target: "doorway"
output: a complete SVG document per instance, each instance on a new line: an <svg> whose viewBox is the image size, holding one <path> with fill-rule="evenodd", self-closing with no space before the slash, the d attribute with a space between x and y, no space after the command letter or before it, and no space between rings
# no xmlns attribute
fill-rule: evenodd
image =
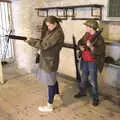
<svg viewBox="0 0 120 120"><path fill-rule="evenodd" d="M9 62L14 60L14 56L13 45L13 40L10 40L7 35L11 34L13 31L12 32L13 28L12 15L11 3L9 2L0 2L0 59L2 63L5 62Z"/></svg>

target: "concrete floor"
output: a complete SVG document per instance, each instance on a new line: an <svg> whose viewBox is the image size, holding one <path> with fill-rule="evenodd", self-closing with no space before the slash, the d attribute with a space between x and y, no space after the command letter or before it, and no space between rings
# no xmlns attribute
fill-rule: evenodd
<svg viewBox="0 0 120 120"><path fill-rule="evenodd" d="M21 70L19 70L11 65L7 66L4 66L4 77L6 81L5 85L0 85L0 120L48 120L46 119L53 120L103 120L120 120L120 107L119 107L115 104L101 96L100 97L101 104L97 107L93 107L91 104L91 100L90 97L85 97L78 100L74 99L73 96L77 91L76 86L77 88L76 82L63 79L63 78L58 77L60 88L61 93L63 96L63 100L64 104L55 109L55 111L51 113L43 113L38 111L37 109L39 105L43 105L46 104L47 98L47 88L41 84L40 83L40 82L35 79L35 76L28 74Z"/></svg>

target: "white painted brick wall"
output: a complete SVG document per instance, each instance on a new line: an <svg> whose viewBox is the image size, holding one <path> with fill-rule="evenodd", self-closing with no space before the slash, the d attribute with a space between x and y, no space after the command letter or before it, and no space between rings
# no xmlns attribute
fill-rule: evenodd
<svg viewBox="0 0 120 120"><path fill-rule="evenodd" d="M42 18L39 18L37 15L37 11L36 13L35 8L40 7L42 3L42 0L35 0L37 1L29 0L22 0L18 1L14 1L12 4L13 17L15 32L16 35L24 36L29 37L39 38L40 36L40 31L38 31L38 28L41 24ZM37 51L33 48L31 47L27 44L21 41L17 41L16 39L15 44L15 54L17 63L19 68L24 68L27 72L31 72L34 67L35 69L35 55Z"/></svg>
<svg viewBox="0 0 120 120"><path fill-rule="evenodd" d="M39 30L35 28L40 25L41 25L41 20L42 22L43 18L37 16L37 14L35 10L34 9L39 7L56 6L71 5L90 4L90 3L95 4L104 4L104 6L108 6L107 5L108 0L38 0L35 1L31 0L19 0L21 1L16 1L12 3L13 7L13 14L15 30L15 33L18 35L26 36L31 37L40 37L40 31L37 31ZM23 67L29 72L33 69L35 64L34 65L35 54L36 50L29 46L25 43L20 41L16 41L15 44L16 59L19 67ZM65 42L70 43L72 43L72 34L74 34L76 38L77 42L79 40L84 33L85 32L83 22L86 22L82 20L73 21L70 17L68 20L63 21L63 23L61 24L65 33ZM63 73L68 75L75 76L75 68L74 61L73 52L74 51L63 48L61 54L60 61L59 72ZM116 40L120 39L120 35L118 31L120 28L120 27L119 23L115 24L113 23L115 22L100 22L101 26L103 26L104 27L103 36L104 34L106 39L110 39ZM107 9L105 7L103 11ZM103 13L106 14L106 13L107 12ZM115 29L115 30L113 29L114 27ZM43 1L44 1L44 5L43 2ZM69 61L68 59L69 57Z"/></svg>

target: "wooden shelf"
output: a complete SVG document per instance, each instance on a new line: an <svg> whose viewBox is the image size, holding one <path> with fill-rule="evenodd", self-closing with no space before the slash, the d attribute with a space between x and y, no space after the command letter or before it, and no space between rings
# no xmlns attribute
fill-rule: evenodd
<svg viewBox="0 0 120 120"><path fill-rule="evenodd" d="M98 18L74 18L73 16L72 20L89 20L87 19L92 20L101 20Z"/></svg>
<svg viewBox="0 0 120 120"><path fill-rule="evenodd" d="M72 17L72 20L89 20L87 19L101 20L102 18L102 11L103 5L95 4L86 4L88 5L83 5L69 6L53 7L36 8L34 9L37 10L37 13L39 17L46 17L52 14L48 12L53 12L54 10L54 14L52 15L57 16L65 20L67 20L68 17ZM81 9L84 8L90 8L90 11L91 17L77 17L75 13L77 10L77 9ZM95 9L98 9L99 10L99 14L98 16L94 15L95 13L94 14ZM79 12L78 13L79 15Z"/></svg>
<svg viewBox="0 0 120 120"><path fill-rule="evenodd" d="M8 0L0 0L0 2L12 3L12 1Z"/></svg>
<svg viewBox="0 0 120 120"><path fill-rule="evenodd" d="M94 7L99 8L103 7L103 5L95 4L90 4L86 5L81 5L73 6L69 6L55 7L50 7L38 8L34 8L37 10L41 10L54 9L64 9L68 8L66 9L73 8L77 8L90 7Z"/></svg>

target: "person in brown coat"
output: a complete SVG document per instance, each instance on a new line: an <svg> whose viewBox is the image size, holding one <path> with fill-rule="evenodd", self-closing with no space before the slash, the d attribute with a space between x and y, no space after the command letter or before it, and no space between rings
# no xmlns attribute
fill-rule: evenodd
<svg viewBox="0 0 120 120"><path fill-rule="evenodd" d="M86 27L86 32L84 36L78 41L78 45L82 53L81 58L81 66L82 74L80 84L80 92L73 97L78 98L85 96L86 96L86 89L88 86L89 84L91 87L93 103L94 106L97 106L99 103L98 85L97 80L97 75L98 69L101 73L103 68L104 63L105 51L105 46L104 39L102 35L98 35L96 39L93 39L96 34L97 30L99 27L98 22L94 20L87 20L84 24ZM88 79L89 78L91 79Z"/></svg>
<svg viewBox="0 0 120 120"><path fill-rule="evenodd" d="M43 83L48 86L48 105L43 107L40 106L38 109L43 112L49 112L53 111L53 105L54 97L56 94L59 95L59 88L58 83L56 79L56 73L58 69L59 63L60 52L64 42L64 35L63 31L59 22L62 21L54 16L49 16L44 20L43 24L42 29L41 39L40 40L30 39L26 41L28 43L32 46L36 48L40 49L40 58L39 67L38 76L37 78Z"/></svg>

